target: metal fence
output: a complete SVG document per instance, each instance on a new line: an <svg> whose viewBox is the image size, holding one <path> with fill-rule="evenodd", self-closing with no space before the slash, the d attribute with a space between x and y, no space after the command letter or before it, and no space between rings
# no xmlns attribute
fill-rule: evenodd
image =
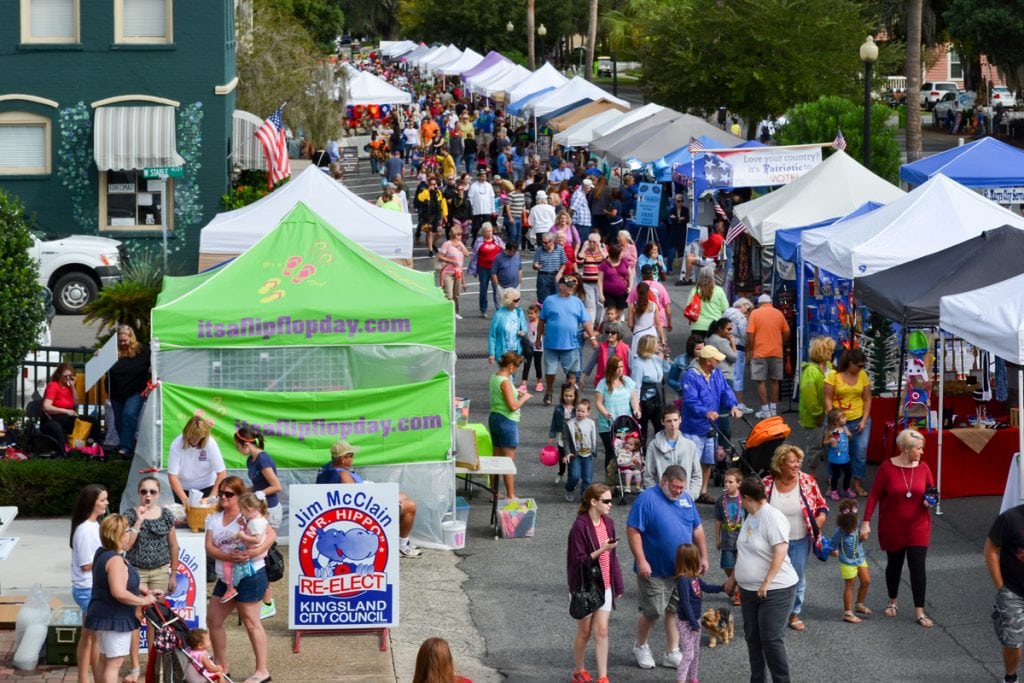
<svg viewBox="0 0 1024 683"><path fill-rule="evenodd" d="M83 347L67 347L49 346L39 348L28 353L20 369L8 384L2 395L2 406L9 408L24 408L26 404L32 400L41 398L47 384L59 365L64 362L71 362L79 377L79 397L83 399L84 387L84 371L86 363L93 355L93 350ZM88 393L81 402L88 404L98 403L97 387Z"/></svg>

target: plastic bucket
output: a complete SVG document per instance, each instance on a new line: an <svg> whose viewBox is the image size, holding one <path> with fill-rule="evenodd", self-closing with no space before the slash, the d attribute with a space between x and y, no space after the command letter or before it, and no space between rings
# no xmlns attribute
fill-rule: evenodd
<svg viewBox="0 0 1024 683"><path fill-rule="evenodd" d="M442 527L445 545L454 549L461 549L465 547L466 523L461 521L454 520L452 521L446 521L442 523Z"/></svg>

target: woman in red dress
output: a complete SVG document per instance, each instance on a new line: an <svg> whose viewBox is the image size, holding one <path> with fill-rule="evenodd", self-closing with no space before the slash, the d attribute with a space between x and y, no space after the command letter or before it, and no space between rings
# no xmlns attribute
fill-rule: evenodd
<svg viewBox="0 0 1024 683"><path fill-rule="evenodd" d="M930 543L931 522L930 509L933 505L925 497L927 491L935 487L935 480L927 463L921 461L925 443L924 436L916 430L905 429L896 437L900 454L883 462L876 474L867 503L861 528L861 538L865 540L870 536L870 519L877 504L879 509L878 528L879 544L887 554L886 581L889 599L884 612L887 617L897 616L897 598L904 561L908 564L917 624L930 629L935 623L924 612L926 585L925 564L927 549Z"/></svg>

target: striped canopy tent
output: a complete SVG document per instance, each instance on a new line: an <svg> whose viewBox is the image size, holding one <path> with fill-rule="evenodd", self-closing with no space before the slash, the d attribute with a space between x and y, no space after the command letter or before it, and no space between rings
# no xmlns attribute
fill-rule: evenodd
<svg viewBox="0 0 1024 683"><path fill-rule="evenodd" d="M155 106L108 106L97 109L94 130L94 159L100 171L140 170L145 168L181 166L186 162L176 151L175 107L159 105Z"/></svg>
<svg viewBox="0 0 1024 683"><path fill-rule="evenodd" d="M258 116L243 110L234 110L233 115L231 157L233 166L248 170L267 170L266 158L261 145L255 134L263 122Z"/></svg>

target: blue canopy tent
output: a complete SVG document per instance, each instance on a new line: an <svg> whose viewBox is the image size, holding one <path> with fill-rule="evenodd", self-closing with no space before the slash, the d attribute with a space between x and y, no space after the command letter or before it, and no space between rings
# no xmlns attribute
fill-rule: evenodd
<svg viewBox="0 0 1024 683"><path fill-rule="evenodd" d="M940 173L969 188L995 188L1024 186L1024 151L989 136L973 142L901 166L900 179L914 185L920 185Z"/></svg>
<svg viewBox="0 0 1024 683"><path fill-rule="evenodd" d="M506 106L506 113L513 115L518 115L525 105L532 100L548 93L556 89L556 86L550 86L529 94L511 103Z"/></svg>

